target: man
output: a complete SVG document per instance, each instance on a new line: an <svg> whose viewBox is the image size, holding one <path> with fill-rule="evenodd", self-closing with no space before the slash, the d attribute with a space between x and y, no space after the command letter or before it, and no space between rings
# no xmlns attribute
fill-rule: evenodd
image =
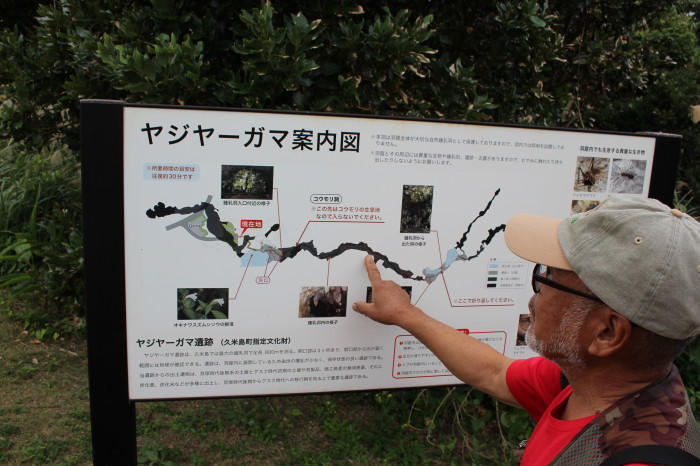
<svg viewBox="0 0 700 466"><path fill-rule="evenodd" d="M634 445L672 445L700 457L700 431L691 411L683 385L673 360L700 330L700 224L690 217L655 200L617 195L593 210L564 220L521 214L509 220L505 233L506 244L516 254L537 264L531 280L535 294L528 303L532 321L526 335L527 344L543 357L516 361L432 318L410 303L408 295L394 282L384 281L370 256L365 261L373 292L373 303L354 303L353 309L381 323L399 325L423 342L456 377L508 404L526 409L538 422L524 452L521 464L595 464ZM656 462L645 458L633 461Z"/></svg>

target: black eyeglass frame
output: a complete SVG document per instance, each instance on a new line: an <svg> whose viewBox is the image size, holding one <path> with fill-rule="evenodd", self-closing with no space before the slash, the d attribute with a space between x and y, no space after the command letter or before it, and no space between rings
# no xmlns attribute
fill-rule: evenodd
<svg viewBox="0 0 700 466"><path fill-rule="evenodd" d="M535 294L539 294L540 290L536 284L538 282L559 290L565 292L590 299L600 303L604 303L601 299L593 295L577 290L573 289L562 284L547 278L537 271L542 267L549 267L542 264L536 264L533 270L532 279L532 287Z"/></svg>

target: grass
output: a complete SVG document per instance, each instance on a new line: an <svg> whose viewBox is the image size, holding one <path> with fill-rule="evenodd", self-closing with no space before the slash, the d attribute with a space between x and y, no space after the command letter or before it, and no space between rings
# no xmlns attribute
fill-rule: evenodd
<svg viewBox="0 0 700 466"><path fill-rule="evenodd" d="M0 462L11 464L27 463L34 464L89 464L91 460L89 413L89 398L86 367L85 346L82 342L60 340L50 345L41 342L9 320L4 312L0 312L0 339L3 343L0 349L0 391L3 395L0 399Z"/></svg>
<svg viewBox="0 0 700 466"><path fill-rule="evenodd" d="M513 441L505 442L495 422L496 412L475 391L443 389L411 390L249 398L146 402L136 403L138 459L141 464L233 465L438 464L513 464ZM18 322L9 318L5 308L0 313L0 433L0 464L51 464L80 465L92 463L86 346L83 340L67 338L38 340L34 332L24 331ZM457 421L450 413L458 404L467 409ZM476 434L464 434L465 427ZM464 423L458 429L454 422Z"/></svg>

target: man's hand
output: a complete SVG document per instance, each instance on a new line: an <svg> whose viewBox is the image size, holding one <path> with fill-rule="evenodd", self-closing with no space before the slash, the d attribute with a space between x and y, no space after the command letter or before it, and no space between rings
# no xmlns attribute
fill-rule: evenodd
<svg viewBox="0 0 700 466"><path fill-rule="evenodd" d="M404 326L407 320L410 316L422 312L416 307L411 305L409 295L395 282L388 280L382 280L380 273L372 257L368 254L365 258L365 264L370 282L372 287L372 303L356 302L352 306L354 310L367 316L376 321L384 324Z"/></svg>
<svg viewBox="0 0 700 466"><path fill-rule="evenodd" d="M422 312L419 308L411 304L409 295L395 282L383 280L371 256L367 256L364 261L372 288L372 303L356 302L352 305L354 310L367 316L380 323L398 325L413 335L434 353L456 377L512 406L518 406L507 386L505 376L507 368L511 360L488 345L460 332Z"/></svg>

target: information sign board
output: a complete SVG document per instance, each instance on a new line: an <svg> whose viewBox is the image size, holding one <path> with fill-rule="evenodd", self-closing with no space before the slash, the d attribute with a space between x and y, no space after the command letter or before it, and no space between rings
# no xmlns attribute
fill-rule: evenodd
<svg viewBox="0 0 700 466"><path fill-rule="evenodd" d="M513 213L524 212L560 217L592 208L613 192L648 196L657 138L649 136L352 116L128 106L123 108L123 172L126 311L129 395L133 400L379 389L452 384L459 382L426 348L400 328L380 325L351 310L351 302L372 299L362 259L372 253L384 278L396 280L428 314L483 341L511 358L531 356L522 336L528 321L531 265L510 253L503 240L504 224Z"/></svg>

